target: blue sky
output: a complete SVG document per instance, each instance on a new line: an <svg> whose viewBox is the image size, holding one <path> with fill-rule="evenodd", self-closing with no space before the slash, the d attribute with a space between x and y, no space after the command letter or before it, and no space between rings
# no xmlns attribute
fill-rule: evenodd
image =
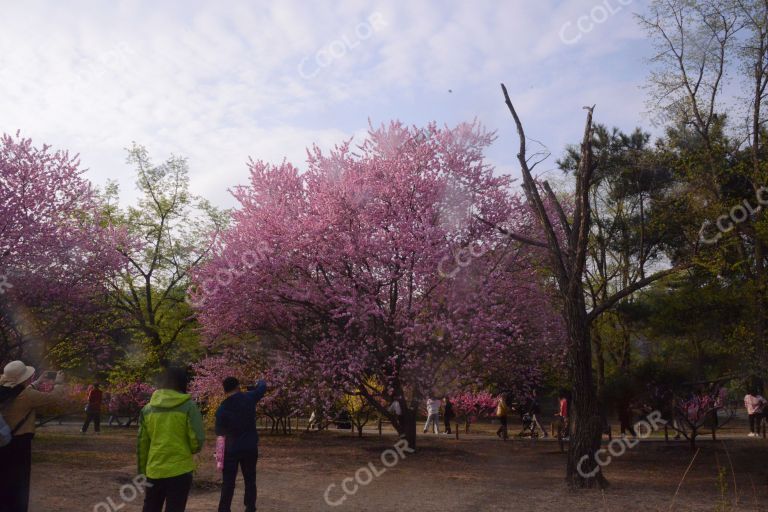
<svg viewBox="0 0 768 512"><path fill-rule="evenodd" d="M645 82L653 49L632 16L647 4L638 0L432 1L232 1L14 2L2 0L0 23L0 113L0 132L20 131L35 141L78 152L90 178L97 184L116 178L127 202L134 196L132 170L125 162L125 148L133 141L146 145L157 162L171 153L188 157L194 191L225 207L234 204L226 189L246 181L248 157L276 162L285 157L302 167L306 148L314 142L326 148L348 137L362 137L370 119L375 125L394 119L421 126L430 121L451 125L476 118L500 136L487 155L499 172L519 174L515 160L516 137L498 85L505 81L531 136L547 145L554 155L541 169L552 169L565 144L578 140L584 119L583 105L597 104L596 121L629 129L639 124L648 128Z"/></svg>

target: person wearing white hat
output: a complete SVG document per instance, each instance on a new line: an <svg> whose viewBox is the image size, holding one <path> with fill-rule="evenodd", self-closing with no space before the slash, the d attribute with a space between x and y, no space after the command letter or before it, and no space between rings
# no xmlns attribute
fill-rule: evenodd
<svg viewBox="0 0 768 512"><path fill-rule="evenodd" d="M46 378L44 372L40 378L33 382L35 371L33 367L25 365L22 361L13 361L5 366L0 381L0 413L13 431L12 442L0 449L0 507L5 512L28 512L31 469L31 445L35 429L35 409L55 403L61 399L63 392L64 375L62 371L56 374L54 390L48 394L36 390L34 386Z"/></svg>

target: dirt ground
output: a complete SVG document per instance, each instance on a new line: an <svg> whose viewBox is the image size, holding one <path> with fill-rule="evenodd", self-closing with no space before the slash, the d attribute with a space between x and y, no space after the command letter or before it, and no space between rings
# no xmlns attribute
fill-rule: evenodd
<svg viewBox="0 0 768 512"><path fill-rule="evenodd" d="M485 430L457 441L449 436L420 436L418 453L406 456L336 507L327 504L323 496L330 484L336 484L329 494L331 502L342 498L341 482L372 462L375 472L385 469L380 455L397 441L396 436L370 433L361 439L334 431L281 435L262 435L258 469L259 511L418 511L431 510L449 512L598 510L603 511L699 511L768 510L768 441L732 435L719 442L703 441L692 465L693 454L685 442L646 441L613 461L605 470L611 485L606 491L569 492L563 482L565 458L554 442L522 440L503 442ZM135 429L107 428L99 435L78 435L76 424L40 428L35 438L31 512L112 511L141 511L141 497L127 502L119 497L131 498L137 493L126 486L135 474ZM219 485L209 443L202 455L187 510L197 512L217 510ZM240 482L232 510L242 510L242 486ZM364 469L359 475L364 482L369 477ZM391 464L394 459L390 452L386 461Z"/></svg>

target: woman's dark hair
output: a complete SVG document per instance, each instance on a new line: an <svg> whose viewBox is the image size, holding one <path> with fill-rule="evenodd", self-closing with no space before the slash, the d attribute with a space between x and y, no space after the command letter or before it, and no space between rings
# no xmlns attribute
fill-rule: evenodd
<svg viewBox="0 0 768 512"><path fill-rule="evenodd" d="M163 389L171 389L181 393L186 393L188 381L188 372L185 368L173 367L166 368L157 380L158 388Z"/></svg>
<svg viewBox="0 0 768 512"><path fill-rule="evenodd" d="M230 376L225 378L222 382L223 388L226 393L236 390L240 388L240 383L238 379Z"/></svg>
<svg viewBox="0 0 768 512"><path fill-rule="evenodd" d="M4 407L15 399L26 387L24 384L19 384L13 387L0 387L0 408Z"/></svg>

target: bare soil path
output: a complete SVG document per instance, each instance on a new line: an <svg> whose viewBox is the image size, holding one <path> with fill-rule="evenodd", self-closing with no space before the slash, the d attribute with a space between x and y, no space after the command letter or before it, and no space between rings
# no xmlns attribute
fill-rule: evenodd
<svg viewBox="0 0 768 512"><path fill-rule="evenodd" d="M674 501L673 497L693 456L686 443L644 442L614 460L605 470L611 485L606 491L569 492L563 483L564 457L553 442L501 441L481 430L458 441L446 436L420 438L419 454L408 455L391 468L385 468L380 456L398 440L393 435L356 437L331 431L287 436L263 435L258 469L259 511L360 511L381 512L437 510L446 512L527 511L705 511L768 510L768 441L730 436L723 442L704 442ZM73 425L40 428L34 444L32 512L107 511L141 511L141 498L126 502L121 496L130 498L136 493L126 488L135 474L135 429L107 429L100 435L80 436ZM191 512L216 511L219 476L214 467L209 444L199 458L201 464L187 510ZM335 502L345 497L341 484L371 462L376 473L387 470L334 507L327 504L323 495L332 483L329 500ZM242 510L241 484L232 510ZM359 475L363 481L369 478L363 469ZM354 482L347 481L348 489L354 489Z"/></svg>

